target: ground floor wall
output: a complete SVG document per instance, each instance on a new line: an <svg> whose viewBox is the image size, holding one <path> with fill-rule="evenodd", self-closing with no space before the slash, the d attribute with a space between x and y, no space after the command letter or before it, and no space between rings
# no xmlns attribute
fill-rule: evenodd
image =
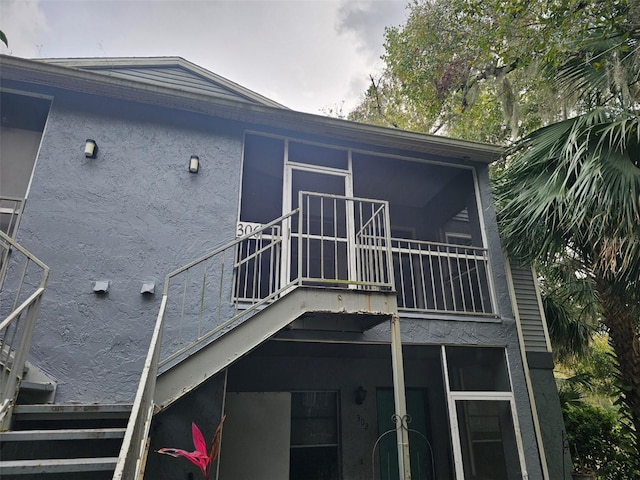
<svg viewBox="0 0 640 480"><path fill-rule="evenodd" d="M220 475L213 478L240 480L243 472L255 471L261 461L267 462L273 477L263 472L261 480L288 478L282 472L291 470L289 478L304 478L298 473L315 463L335 462L336 471L326 470L327 477L303 477L348 480L381 479L398 479L397 466L392 459L396 454L396 440L391 417L394 411L391 351L389 342L355 341L356 335L343 336L343 341L336 341L332 334L317 335L315 340L294 340L295 332L281 332L280 338L266 343L231 366L226 373L222 373L156 417L152 426L150 451L146 479L200 478L198 468L186 461L152 453L160 447L173 447L192 451L191 422L200 425L208 445L223 411L228 415L222 437ZM403 346L404 370L408 411L413 420L408 427L417 431L410 439L413 478L417 480L446 480L455 478L451 417L442 359L442 346L407 343ZM505 351L513 384L514 405L529 479L541 479L540 463L526 391L521 388L523 374L508 347ZM501 443L509 476L485 478L521 478L515 442L506 442L504 436ZM313 417L306 414L307 404L326 405L333 402L336 409ZM454 415L460 418L462 402L457 402ZM504 423L497 412L491 421ZM325 419L333 416L333 427Z"/></svg>

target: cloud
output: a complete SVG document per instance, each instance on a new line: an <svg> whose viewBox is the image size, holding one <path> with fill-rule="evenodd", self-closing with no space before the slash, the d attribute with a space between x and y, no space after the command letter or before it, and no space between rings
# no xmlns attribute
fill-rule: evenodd
<svg viewBox="0 0 640 480"><path fill-rule="evenodd" d="M26 57L74 57L179 56L296 110L318 113L325 107L344 103L347 110L353 107L368 84L368 75L379 68L385 26L397 24L403 20L405 0L370 0L355 2L345 0L0 0L0 17L2 29L8 36L13 54Z"/></svg>
<svg viewBox="0 0 640 480"><path fill-rule="evenodd" d="M406 0L367 0L355 1L343 0L338 12L339 20L336 28L339 34L353 35L358 45L358 50L372 59L376 59L383 53L384 31L385 27L398 25L404 23Z"/></svg>
<svg viewBox="0 0 640 480"><path fill-rule="evenodd" d="M42 46L39 42L41 33L49 30L47 22L39 1L11 0L0 0L0 28L6 35L9 43L8 47L1 43L0 53L9 54L29 58L39 56L39 52Z"/></svg>

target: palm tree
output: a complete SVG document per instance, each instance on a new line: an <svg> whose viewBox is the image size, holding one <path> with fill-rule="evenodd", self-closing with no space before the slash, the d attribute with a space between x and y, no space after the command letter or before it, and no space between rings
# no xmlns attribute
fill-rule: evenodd
<svg viewBox="0 0 640 480"><path fill-rule="evenodd" d="M543 268L552 269L565 258L577 265L572 278L586 279L597 302L598 313L609 334L619 365L622 399L636 433L640 433L640 118L640 6L631 6L625 22L591 29L586 37L578 41L574 52L563 65L547 65L546 71L553 76L559 91L576 99L574 117L537 130L515 144L507 158L505 168L498 172L494 186L501 230L508 253L521 262L539 263ZM636 434L636 448L640 443Z"/></svg>

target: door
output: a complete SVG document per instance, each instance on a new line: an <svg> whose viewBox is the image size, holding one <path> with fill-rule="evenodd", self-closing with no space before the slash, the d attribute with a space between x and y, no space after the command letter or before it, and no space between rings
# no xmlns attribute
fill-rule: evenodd
<svg viewBox="0 0 640 480"><path fill-rule="evenodd" d="M287 392L240 392L242 393L227 393L225 409L226 417L223 433L220 457L220 478L238 480L280 480L289 478L291 416L291 394Z"/></svg>
<svg viewBox="0 0 640 480"><path fill-rule="evenodd" d="M348 242L353 235L351 222L353 205L343 197L350 197L352 193L351 177L348 172L312 166L288 165L285 171L285 177L283 199L283 214L301 206L300 213L292 218L289 225L290 239L284 244L283 261L284 285L299 277L307 283L318 283L325 284L348 280L353 269L350 260L353 256L349 250L354 242ZM311 194L303 193L301 198L301 192L314 192Z"/></svg>
<svg viewBox="0 0 640 480"><path fill-rule="evenodd" d="M411 419L409 426L409 439L412 480L435 480L433 457L433 451L431 445L431 431L429 417L428 391L426 389L406 388L406 395L407 412ZM378 434L382 435L391 430L393 430L382 437L379 446L379 474L374 477L383 480L395 480L399 478L397 437L395 431L395 425L392 419L395 409L393 389L378 388L377 393L377 406Z"/></svg>

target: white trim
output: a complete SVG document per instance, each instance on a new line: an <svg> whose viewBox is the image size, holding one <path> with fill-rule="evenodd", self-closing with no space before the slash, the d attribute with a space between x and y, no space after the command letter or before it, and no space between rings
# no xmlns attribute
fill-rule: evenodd
<svg viewBox="0 0 640 480"><path fill-rule="evenodd" d="M24 197L25 203L29 195L41 151L45 136L47 132L52 109L53 107L54 99L52 96L49 104L49 108L43 129L41 133L40 141L37 149L35 158L30 177ZM23 205L23 212L24 210L24 203ZM16 225L16 229L19 227Z"/></svg>
<svg viewBox="0 0 640 480"><path fill-rule="evenodd" d="M464 160L452 156L451 161L447 161L389 153L380 152L378 151L339 145L307 140L285 135L275 134L258 130L246 129L245 134L249 134L291 141L298 143L337 150L348 151L351 155L355 153L383 158L415 162L468 170L475 170L475 166L462 163ZM352 156L349 160L349 171L352 171ZM441 156L432 153L418 152L424 155L430 155ZM475 161L478 163L485 163L481 161Z"/></svg>
<svg viewBox="0 0 640 480"><path fill-rule="evenodd" d="M486 245L488 258L487 263L487 272L488 284L492 305L492 311L497 316L501 316L500 306L497 298L496 287L494 279L494 271L492 263L492 256L490 251L490 247L487 236L484 214L484 210L480 193L480 184L475 167L472 172L474 185L474 191L476 198L476 207L481 234L483 247ZM493 209L491 211L493 214Z"/></svg>
<svg viewBox="0 0 640 480"><path fill-rule="evenodd" d="M451 395L446 352L446 346L441 344L441 359L447 404L449 413L449 420L450 426L452 447L454 460L454 465L456 480L464 480L464 470L460 440L460 435L455 402Z"/></svg>
<svg viewBox="0 0 640 480"><path fill-rule="evenodd" d="M535 435L539 453L541 466L544 480L550 480L546 456L536 404L532 380L531 380L521 322L517 302L509 258L504 254L506 276L510 299L514 316L516 322L519 347L523 364L523 368L530 405Z"/></svg>
<svg viewBox="0 0 640 480"><path fill-rule="evenodd" d="M449 371L445 345L441 345L441 357L447 402L449 409L449 416L456 480L465 480L464 466L459 427L457 416L456 402L461 401L508 401L510 406L514 433L520 464L520 469L523 480L527 480L528 476L521 433L513 390L510 365L506 348L502 347L503 357L506 365L509 384L509 391L451 391L449 379ZM482 348L473 346L472 348Z"/></svg>

